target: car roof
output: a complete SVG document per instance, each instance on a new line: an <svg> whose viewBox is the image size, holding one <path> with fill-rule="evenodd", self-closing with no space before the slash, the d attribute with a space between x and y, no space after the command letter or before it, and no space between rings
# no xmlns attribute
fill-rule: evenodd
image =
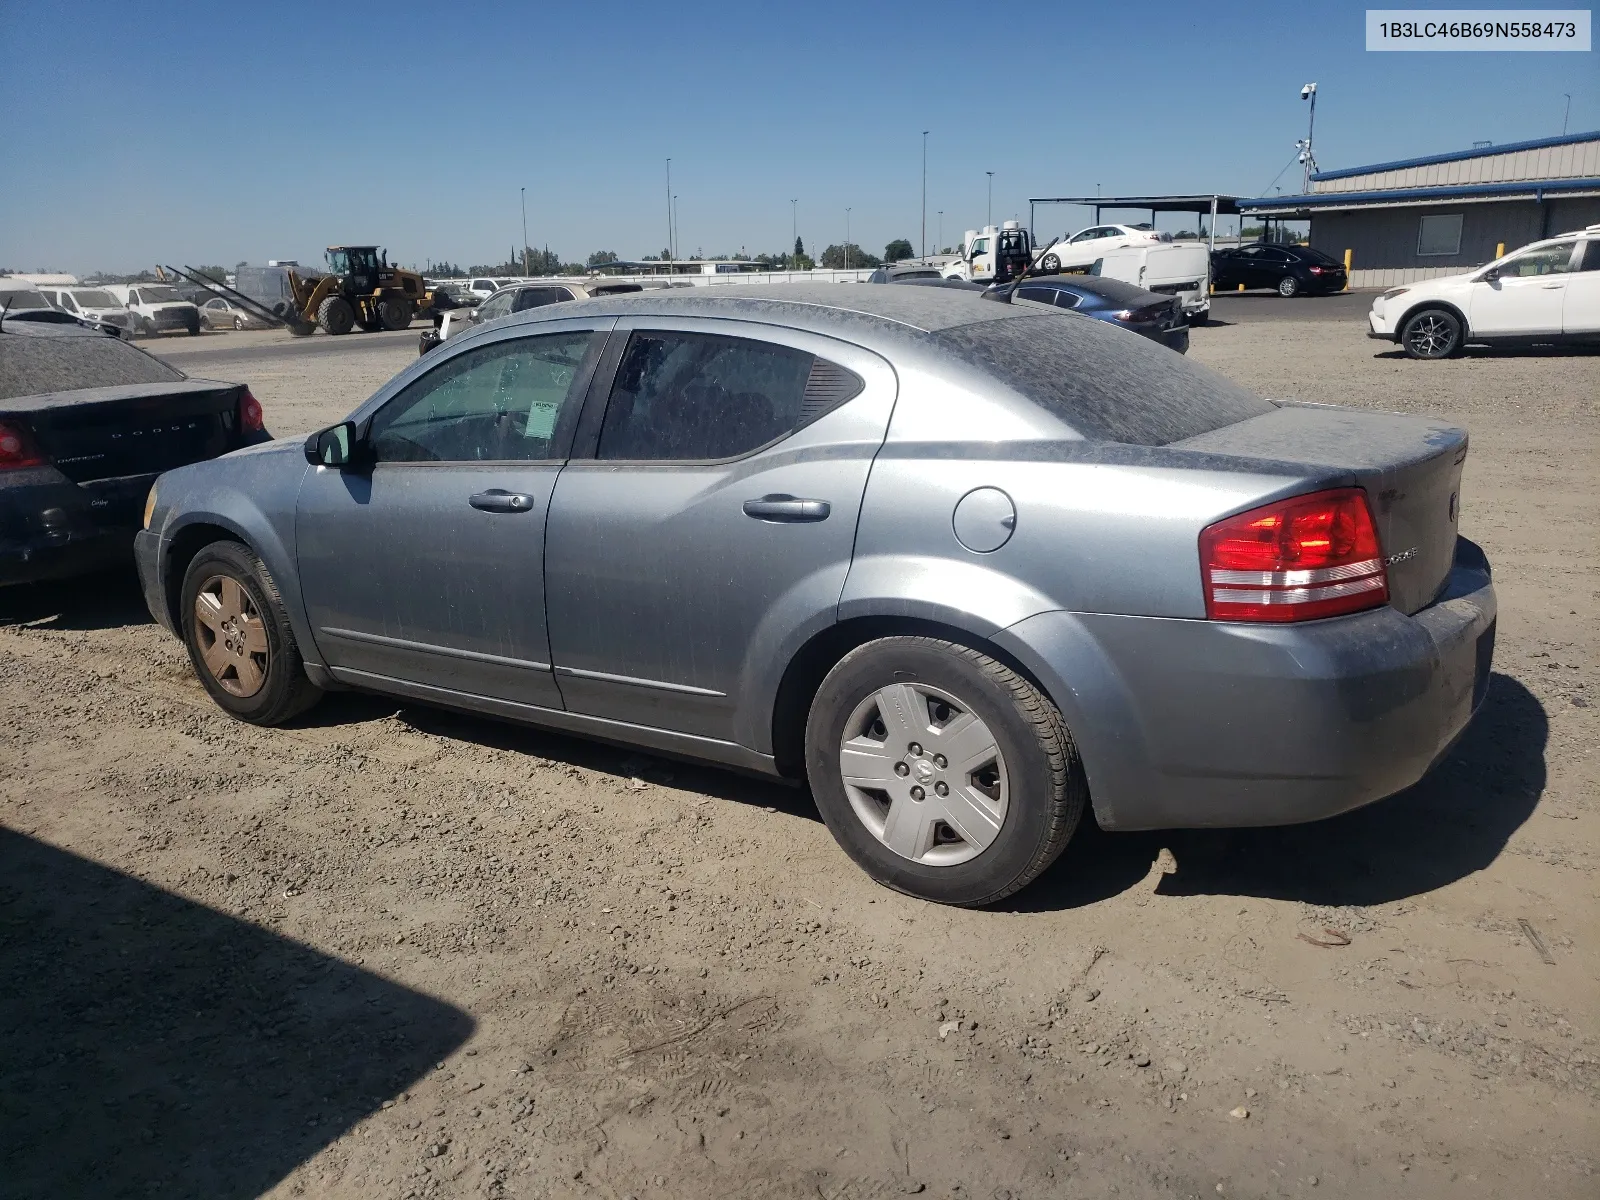
<svg viewBox="0 0 1600 1200"><path fill-rule="evenodd" d="M525 311L510 318L511 323L564 319L584 313L624 316L634 314L699 316L751 321L846 337L869 332L897 338L1025 315L1003 304L979 302L979 297L945 288L793 283L765 285L730 285L661 290L602 297Z"/></svg>

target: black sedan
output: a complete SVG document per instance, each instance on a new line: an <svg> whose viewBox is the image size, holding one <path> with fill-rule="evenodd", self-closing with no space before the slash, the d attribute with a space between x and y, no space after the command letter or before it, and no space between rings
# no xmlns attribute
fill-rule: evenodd
<svg viewBox="0 0 1600 1200"><path fill-rule="evenodd" d="M1305 246L1257 243L1235 248L1215 251L1211 256L1212 282L1216 290L1271 288L1286 298L1306 294L1327 294L1343 291L1347 284L1347 274L1342 263L1321 252Z"/></svg>
<svg viewBox="0 0 1600 1200"><path fill-rule="evenodd" d="M132 539L154 478L162 471L270 439L262 427L262 408L244 385L189 378L166 363L125 342L75 325L13 319L0 317L0 586L72 575L132 560Z"/></svg>
<svg viewBox="0 0 1600 1200"><path fill-rule="evenodd" d="M1125 282L1098 276L1073 275L1069 276L1048 275L1025 278L1011 293L1013 300L1047 304L1111 323L1159 342L1180 353L1186 353L1189 345L1189 327L1179 297L1147 291ZM1008 289L995 289L997 295Z"/></svg>

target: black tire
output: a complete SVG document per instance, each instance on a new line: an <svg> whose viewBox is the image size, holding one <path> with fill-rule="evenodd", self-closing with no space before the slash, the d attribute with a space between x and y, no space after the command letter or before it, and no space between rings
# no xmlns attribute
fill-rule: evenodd
<svg viewBox="0 0 1600 1200"><path fill-rule="evenodd" d="M406 329L411 325L415 310L410 300L403 297L389 297L380 301L377 307L382 327L387 330L394 331Z"/></svg>
<svg viewBox="0 0 1600 1200"><path fill-rule="evenodd" d="M1425 308L1409 316L1402 327L1400 341L1407 355L1415 359L1429 360L1450 357L1459 353L1463 344L1463 330L1459 317L1445 308Z"/></svg>
<svg viewBox="0 0 1600 1200"><path fill-rule="evenodd" d="M262 726L277 726L308 710L322 697L322 690L310 681L275 583L260 560L242 544L220 540L204 547L189 564L180 587L180 612L183 639L195 673L217 704L236 719ZM202 630L196 608L198 593L216 580L231 580L243 592L259 621L266 648L259 687L247 694L237 694L206 662L208 632Z"/></svg>
<svg viewBox="0 0 1600 1200"><path fill-rule="evenodd" d="M381 320L357 315L356 319L356 323L363 332L373 332L380 331L384 327Z"/></svg>
<svg viewBox="0 0 1600 1200"><path fill-rule="evenodd" d="M1057 858L1075 832L1088 800L1087 782L1074 744L1056 707L1028 681L992 657L970 648L930 637L897 636L871 641L848 654L827 674L812 703L806 728L806 763L813 796L827 825L845 852L876 881L908 895L945 904L975 906L994 903L1026 886ZM847 728L880 689L906 684L944 694L988 727L1003 766L1004 812L992 841L974 855L952 865L931 865L893 851L859 813L845 785L840 759ZM885 753L899 754L895 735L879 723L866 732L881 728ZM923 768L905 772L897 762L893 772L914 782ZM947 827L961 849L973 849Z"/></svg>
<svg viewBox="0 0 1600 1200"><path fill-rule="evenodd" d="M1300 294L1302 289L1298 280L1292 275L1285 275L1277 283L1276 290L1279 295L1285 298L1292 298Z"/></svg>
<svg viewBox="0 0 1600 1200"><path fill-rule="evenodd" d="M233 328L237 331L243 331L246 327L245 319L241 316L236 315L233 322Z"/></svg>
<svg viewBox="0 0 1600 1200"><path fill-rule="evenodd" d="M1054 254L1046 254L1039 261L1039 267L1040 271L1047 274L1051 274L1059 272L1060 268L1060 260L1058 256Z"/></svg>
<svg viewBox="0 0 1600 1200"><path fill-rule="evenodd" d="M329 335L342 335L350 332L355 322L355 313L350 303L341 296L328 296L323 299L319 305L317 313L317 324Z"/></svg>

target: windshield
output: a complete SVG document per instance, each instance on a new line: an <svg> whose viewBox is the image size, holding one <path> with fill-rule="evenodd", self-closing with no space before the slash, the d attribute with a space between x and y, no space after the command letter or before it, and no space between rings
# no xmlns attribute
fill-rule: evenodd
<svg viewBox="0 0 1600 1200"><path fill-rule="evenodd" d="M28 309L42 309L51 307L42 295L35 291L20 291L0 291L0 307L12 312Z"/></svg>
<svg viewBox="0 0 1600 1200"><path fill-rule="evenodd" d="M160 303L181 302L183 298L173 287L156 285L140 285L138 290L144 303Z"/></svg>
<svg viewBox="0 0 1600 1200"><path fill-rule="evenodd" d="M77 290L70 293L81 307L98 309L120 307L119 303L107 292L100 290Z"/></svg>

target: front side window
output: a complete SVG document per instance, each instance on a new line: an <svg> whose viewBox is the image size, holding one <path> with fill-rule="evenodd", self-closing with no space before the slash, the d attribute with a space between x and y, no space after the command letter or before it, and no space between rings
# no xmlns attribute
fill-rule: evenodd
<svg viewBox="0 0 1600 1200"><path fill-rule="evenodd" d="M1451 256L1459 254L1463 223L1463 213L1428 215L1421 217L1417 252L1419 256Z"/></svg>
<svg viewBox="0 0 1600 1200"><path fill-rule="evenodd" d="M863 385L857 376L806 352L757 340L692 333L640 331L631 335L611 391L598 447L598 458L616 460L718 460L739 457L778 440L859 391Z"/></svg>
<svg viewBox="0 0 1600 1200"><path fill-rule="evenodd" d="M990 244L988 238L979 238L974 241L972 253L975 256L988 253Z"/></svg>
<svg viewBox="0 0 1600 1200"><path fill-rule="evenodd" d="M589 331L579 331L497 342L453 357L418 379L374 416L368 438L378 462L493 461L545 460L557 455L562 432L583 397L573 394L592 346L601 339Z"/></svg>
<svg viewBox="0 0 1600 1200"><path fill-rule="evenodd" d="M1520 254L1501 265L1499 271L1502 278L1539 276L1568 273L1575 241L1566 241Z"/></svg>

